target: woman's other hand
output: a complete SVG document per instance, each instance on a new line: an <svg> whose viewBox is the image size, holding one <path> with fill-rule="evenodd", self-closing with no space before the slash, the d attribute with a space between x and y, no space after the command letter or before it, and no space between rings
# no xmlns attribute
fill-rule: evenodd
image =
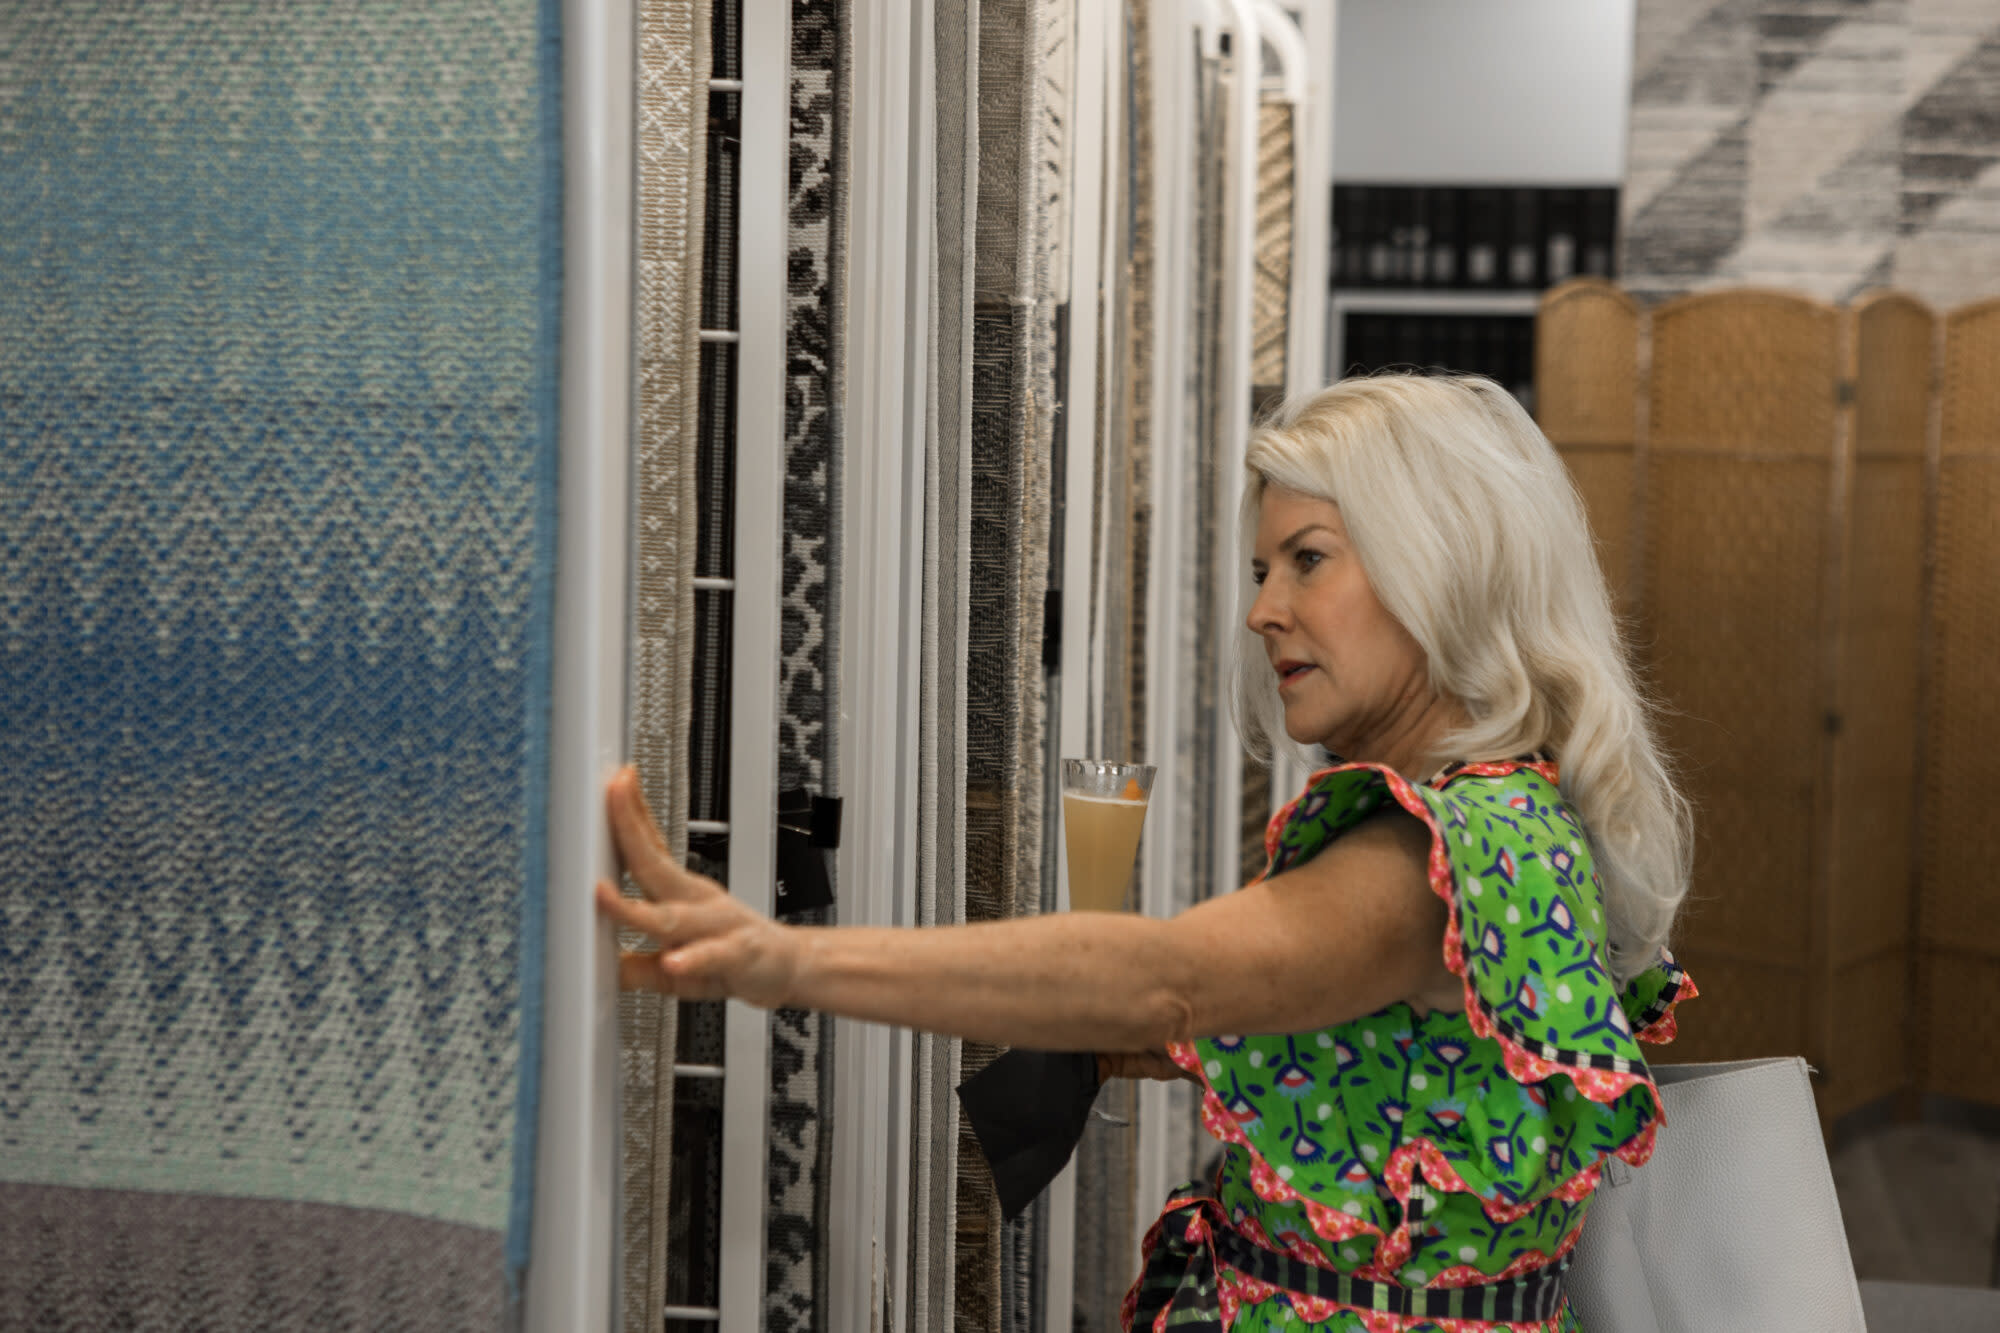
<svg viewBox="0 0 2000 1333"><path fill-rule="evenodd" d="M1163 1049L1122 1052L1099 1052L1096 1057L1100 1082L1116 1078L1168 1081L1187 1079L1192 1081L1194 1077L1174 1063Z"/></svg>
<svg viewBox="0 0 2000 1333"><path fill-rule="evenodd" d="M613 884L600 880L595 888L599 910L622 926L645 933L659 943L658 951L620 951L619 967L621 988L653 990L689 999L740 998L759 1007L773 1008L785 1003L797 968L798 947L794 931L742 905L714 880L690 871L675 861L645 803L635 768L627 765L607 785L608 812L615 844L623 864L648 900L626 899Z"/></svg>

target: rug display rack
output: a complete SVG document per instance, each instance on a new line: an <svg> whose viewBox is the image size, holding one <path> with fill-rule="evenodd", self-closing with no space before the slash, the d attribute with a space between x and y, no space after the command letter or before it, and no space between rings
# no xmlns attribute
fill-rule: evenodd
<svg viewBox="0 0 2000 1333"><path fill-rule="evenodd" d="M1108 1087L1067 1184L1007 1223L954 1091L1000 1048L898 1032L892 1058L820 1015L624 994L615 1003L554 946L580 876L548 871L584 746L559 723L573 608L608 589L604 754L624 746L674 855L759 904L794 833L783 814L862 791L842 822L893 885L840 883L853 843L821 848L837 902L791 919L940 925L1034 914L1059 904L1058 757L1088 752L1162 764L1141 872L1147 911L1179 910L1254 875L1269 779L1237 756L1227 709L1240 457L1255 410L1317 378L1298 349L1318 219L1292 19L1265 0L1122 0L1115 15L1067 0L630 0L630 26L565 0L484 0L236 16L120 2L22 12L0 80L0 178L19 223L1 236L0 404L0 760L11 777L0 842L15 867L0 933L0 1326L531 1328L541 1135L543 1055L593 1045L548 1017L588 990L606 1034L587 1084L617 1212L588 1257L625 1333L841 1333L892 1318L909 1333L1060 1333L1111 1328L1160 1193L1206 1153L1187 1088ZM590 447L617 461L611 521L573 522L572 415L597 404ZM892 190L853 161L919 163L892 206L924 235L902 255L872 246ZM630 75L630 121L611 125L612 169L561 146ZM577 180L611 171L616 227L578 245ZM879 675L896 677L899 736L844 722ZM577 592L569 534L601 530L612 558ZM866 360L888 323L905 329L899 381ZM564 81L562 60L596 43L615 77ZM569 392L575 350L602 336L588 393ZM891 634L877 576L897 559L904 580ZM613 313L585 336L568 303L585 291ZM885 476L908 479L895 509L873 499ZM1064 601L1088 630L1060 641Z"/></svg>
<svg viewBox="0 0 2000 1333"><path fill-rule="evenodd" d="M1767 289L1715 290L1645 309L1608 283L1582 280L1549 292L1538 325L1538 412L1586 501L1607 573L1634 628L1634 650L1666 706L1661 725L1696 805L1696 875L1677 950L1704 986L1704 1002L1686 1015L1676 1058L1713 1060L1801 1052L1813 1063L1826 1120L1900 1094L1906 1109L1924 1092L1994 1103L1996 1052L1966 1047L2000 964L2000 917L1978 887L2000 826L1982 814L1975 794L1993 748L1991 560L1984 460L1994 449L1989 381L2000 363L1992 302L1942 315L1903 292L1872 292L1846 308Z"/></svg>

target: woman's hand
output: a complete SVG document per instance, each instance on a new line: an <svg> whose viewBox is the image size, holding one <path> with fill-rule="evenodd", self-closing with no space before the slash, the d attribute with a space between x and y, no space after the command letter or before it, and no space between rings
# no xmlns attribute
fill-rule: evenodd
<svg viewBox="0 0 2000 1333"><path fill-rule="evenodd" d="M796 974L799 951L794 931L744 906L712 879L689 871L674 860L643 799L636 770L628 765L615 774L607 786L608 815L619 856L649 901L626 899L612 883L599 881L595 890L600 911L618 923L657 939L659 951L620 951L620 987L651 990L690 999L739 998L765 1009L785 1004Z"/></svg>

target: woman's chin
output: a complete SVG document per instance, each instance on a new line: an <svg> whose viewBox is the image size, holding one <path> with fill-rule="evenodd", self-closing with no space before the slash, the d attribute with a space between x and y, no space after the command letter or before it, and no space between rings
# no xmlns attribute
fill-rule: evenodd
<svg viewBox="0 0 2000 1333"><path fill-rule="evenodd" d="M1298 714L1297 710L1288 707L1285 711L1284 728L1289 740L1302 747L1309 747L1322 741L1324 737L1324 730Z"/></svg>

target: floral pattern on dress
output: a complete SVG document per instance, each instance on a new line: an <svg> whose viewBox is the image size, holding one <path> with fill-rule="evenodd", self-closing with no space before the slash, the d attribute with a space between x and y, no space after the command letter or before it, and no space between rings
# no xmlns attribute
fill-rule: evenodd
<svg viewBox="0 0 2000 1333"><path fill-rule="evenodd" d="M1602 893L1587 838L1560 792L1558 771L1545 761L1458 765L1420 788L1381 765L1346 765L1318 772L1267 829L1268 876L1300 865L1357 823L1396 806L1423 820L1431 833L1429 882L1449 907L1443 959L1464 984L1464 1012L1418 1012L1406 1002L1315 1032L1213 1037L1170 1047L1173 1059L1203 1082L1202 1124L1228 1146L1215 1189L1233 1227L1262 1246L1354 1276L1409 1286L1460 1286L1507 1279L1548 1265L1572 1249L1606 1157L1644 1164L1661 1121L1658 1094L1637 1043L1672 1039L1674 1006L1697 993L1670 955L1620 990L1605 963ZM1501 1326L1382 1316L1264 1287L1224 1267L1225 1320L1247 1329L1312 1327L1385 1333ZM1541 1328L1553 1332L1575 1326L1565 1309Z"/></svg>

